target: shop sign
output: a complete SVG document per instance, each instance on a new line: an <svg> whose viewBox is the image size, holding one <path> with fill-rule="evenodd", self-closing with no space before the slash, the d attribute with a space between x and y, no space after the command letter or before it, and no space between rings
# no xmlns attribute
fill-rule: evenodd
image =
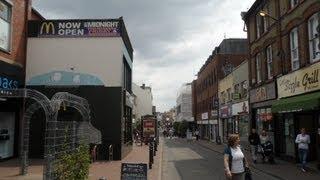
<svg viewBox="0 0 320 180"><path fill-rule="evenodd" d="M268 84L267 84L257 88L251 90L250 93L250 103L254 103L268 100L275 99L276 97L275 82L273 82Z"/></svg>
<svg viewBox="0 0 320 180"><path fill-rule="evenodd" d="M216 110L211 110L211 117L217 117L218 115L218 111Z"/></svg>
<svg viewBox="0 0 320 180"><path fill-rule="evenodd" d="M120 21L118 20L53 20L55 21L52 20L48 21L42 21L39 23L38 30L38 36L41 37L109 37L120 36Z"/></svg>
<svg viewBox="0 0 320 180"><path fill-rule="evenodd" d="M244 102L237 103L232 105L232 115L235 116L235 115L248 114L249 112L249 105L248 101L242 101Z"/></svg>
<svg viewBox="0 0 320 180"><path fill-rule="evenodd" d="M18 81L11 79L6 77L0 76L0 89L17 89L19 84L18 85Z"/></svg>
<svg viewBox="0 0 320 180"><path fill-rule="evenodd" d="M301 94L318 90L320 90L320 63L316 63L306 68L302 69L301 69L290 74L281 77L277 79L278 91L278 97L280 98L292 96Z"/></svg>
<svg viewBox="0 0 320 180"><path fill-rule="evenodd" d="M241 94L239 93L233 93L232 95L232 99L235 100L237 100L241 98Z"/></svg>
<svg viewBox="0 0 320 180"><path fill-rule="evenodd" d="M202 113L202 120L207 120L208 118L208 112L204 112L206 113Z"/></svg>
<svg viewBox="0 0 320 180"><path fill-rule="evenodd" d="M220 117L223 118L227 118L231 116L232 114L232 107L229 105L225 106L224 106L220 108Z"/></svg>

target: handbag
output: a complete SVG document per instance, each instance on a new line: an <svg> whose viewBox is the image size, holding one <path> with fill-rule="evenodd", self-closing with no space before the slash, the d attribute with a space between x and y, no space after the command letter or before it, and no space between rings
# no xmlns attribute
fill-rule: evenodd
<svg viewBox="0 0 320 180"><path fill-rule="evenodd" d="M252 180L252 174L250 168L246 167L245 170L245 180Z"/></svg>

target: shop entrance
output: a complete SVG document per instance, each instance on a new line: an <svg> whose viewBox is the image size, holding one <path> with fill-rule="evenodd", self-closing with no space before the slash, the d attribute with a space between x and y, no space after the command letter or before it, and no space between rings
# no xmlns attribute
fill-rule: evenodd
<svg viewBox="0 0 320 180"><path fill-rule="evenodd" d="M296 133L299 134L301 128L306 128L306 132L310 135L310 141L311 141L309 145L309 153L308 160L312 161L317 159L316 143L317 131L317 124L316 117L311 113L307 113L309 114L298 114L296 115L297 125ZM297 155L296 153L296 157L298 157Z"/></svg>
<svg viewBox="0 0 320 180"><path fill-rule="evenodd" d="M12 157L14 155L14 151L15 131L15 112L0 112L0 159L3 159Z"/></svg>

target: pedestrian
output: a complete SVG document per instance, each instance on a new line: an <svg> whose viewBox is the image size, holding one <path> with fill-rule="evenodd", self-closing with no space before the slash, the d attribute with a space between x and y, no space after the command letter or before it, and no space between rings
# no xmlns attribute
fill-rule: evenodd
<svg viewBox="0 0 320 180"><path fill-rule="evenodd" d="M97 146L98 145L94 144L91 151L91 162L95 162L96 160L96 152Z"/></svg>
<svg viewBox="0 0 320 180"><path fill-rule="evenodd" d="M197 142L199 139L199 132L197 128L195 132L196 138Z"/></svg>
<svg viewBox="0 0 320 180"><path fill-rule="evenodd" d="M262 131L259 137L260 139L261 147L259 144L258 150L258 152L260 147L260 152L262 156L262 161L265 162L265 155L261 146L264 146L266 142L270 140L270 139L265 130L262 130Z"/></svg>
<svg viewBox="0 0 320 180"><path fill-rule="evenodd" d="M260 139L258 133L257 134L256 129L252 129L248 139L250 144L250 148L252 157L254 163L257 163L257 155L258 147L260 144Z"/></svg>
<svg viewBox="0 0 320 180"><path fill-rule="evenodd" d="M306 130L305 128L301 128L300 134L298 134L295 141L298 145L298 151L299 157L301 164L302 164L301 169L303 172L306 172L306 163L309 147L310 141L310 137L307 133L306 135Z"/></svg>
<svg viewBox="0 0 320 180"><path fill-rule="evenodd" d="M245 169L250 167L240 147L240 140L239 135L235 134L231 134L228 138L228 146L225 148L224 153L224 160L225 174L227 179L234 180L244 180L245 178Z"/></svg>

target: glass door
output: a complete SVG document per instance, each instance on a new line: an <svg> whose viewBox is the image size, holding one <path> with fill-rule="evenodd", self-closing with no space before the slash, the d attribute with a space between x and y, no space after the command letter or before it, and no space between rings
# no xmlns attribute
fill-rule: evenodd
<svg viewBox="0 0 320 180"><path fill-rule="evenodd" d="M284 115L285 119L285 125L284 123L285 129L285 143L286 155L293 157L295 157L295 133L294 122L293 115L291 112L290 114L286 114Z"/></svg>
<svg viewBox="0 0 320 180"><path fill-rule="evenodd" d="M12 157L14 152L14 141L15 135L14 137L15 129L15 113L13 112L0 112L0 159Z"/></svg>

